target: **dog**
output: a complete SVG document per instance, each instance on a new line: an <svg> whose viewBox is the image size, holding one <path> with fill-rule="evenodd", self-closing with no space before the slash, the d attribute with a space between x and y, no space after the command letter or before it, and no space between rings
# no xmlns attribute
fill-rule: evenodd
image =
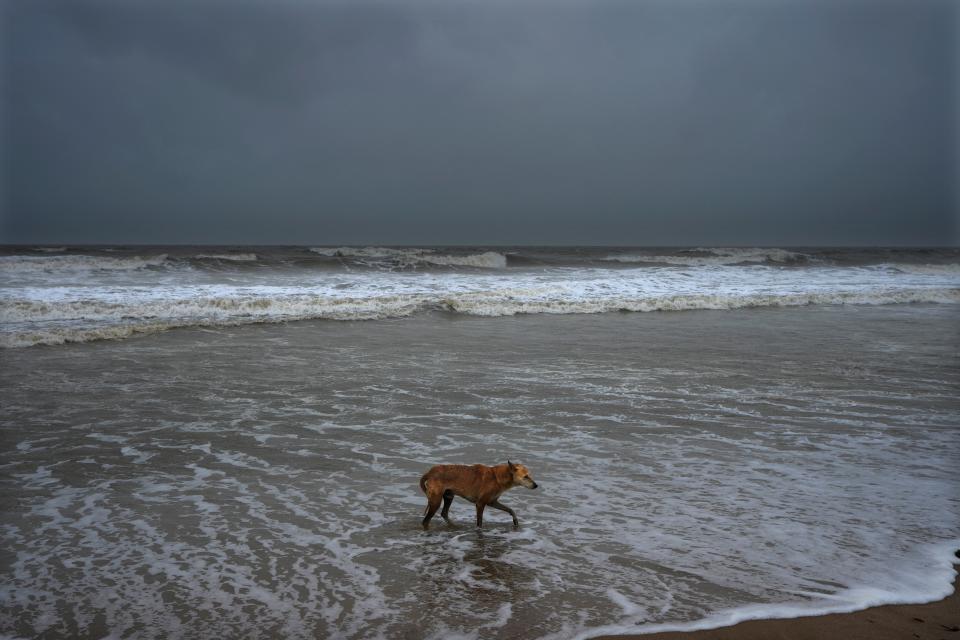
<svg viewBox="0 0 960 640"><path fill-rule="evenodd" d="M506 464L491 466L479 464L471 465L442 464L433 466L420 478L420 487L427 497L428 502L422 524L424 529L428 529L430 521L443 501L441 517L450 523L448 515L454 496L460 496L476 505L476 527L482 527L484 509L488 505L512 515L514 527L518 527L519 523L515 511L499 502L499 497L505 492L514 487L521 486L535 490L539 485L531 478L528 468L521 464L514 464L508 460Z"/></svg>

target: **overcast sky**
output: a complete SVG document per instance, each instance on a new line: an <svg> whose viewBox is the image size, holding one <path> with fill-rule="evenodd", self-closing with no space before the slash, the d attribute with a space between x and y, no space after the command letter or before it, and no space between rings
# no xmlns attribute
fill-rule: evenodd
<svg viewBox="0 0 960 640"><path fill-rule="evenodd" d="M958 244L958 3L951 0L856 1L834 0L493 1L189 2L2 0L2 163L0 243L128 243L796 245L827 244Z"/></svg>

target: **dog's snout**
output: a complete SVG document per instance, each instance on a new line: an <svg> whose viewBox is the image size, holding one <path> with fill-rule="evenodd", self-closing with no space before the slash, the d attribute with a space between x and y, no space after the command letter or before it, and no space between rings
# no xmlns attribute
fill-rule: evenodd
<svg viewBox="0 0 960 640"><path fill-rule="evenodd" d="M535 482L534 481L531 488L534 489L538 488L538 484Z"/></svg>

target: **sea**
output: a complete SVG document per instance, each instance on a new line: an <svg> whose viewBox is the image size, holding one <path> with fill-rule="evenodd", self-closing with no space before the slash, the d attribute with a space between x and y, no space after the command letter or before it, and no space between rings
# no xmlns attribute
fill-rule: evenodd
<svg viewBox="0 0 960 640"><path fill-rule="evenodd" d="M937 600L952 591L954 553L960 546L960 249L765 247L391 247L325 246L4 246L0 256L0 638L290 638L583 639L598 635L716 627L746 619L795 616ZM474 526L474 505L455 498L449 524L437 517L425 531L419 477L434 463L498 464L509 461L527 464L539 489L515 488L501 498L520 518L487 509L482 530Z"/></svg>

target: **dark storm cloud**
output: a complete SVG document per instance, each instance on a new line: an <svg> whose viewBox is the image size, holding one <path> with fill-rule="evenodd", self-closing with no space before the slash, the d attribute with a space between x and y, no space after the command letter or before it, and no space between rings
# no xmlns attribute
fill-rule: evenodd
<svg viewBox="0 0 960 640"><path fill-rule="evenodd" d="M321 7L275 5L270 3L230 6L218 4L201 4L172 7L168 4L64 4L60 18L83 39L88 48L104 57L142 56L159 60L241 97L295 104L326 88L344 86L363 66L373 70L389 60L393 52L413 47L413 24L396 10L359 4Z"/></svg>
<svg viewBox="0 0 960 640"><path fill-rule="evenodd" d="M676 2L514 3L202 3L9 2L4 6L3 87L5 195L2 234L7 242L492 243L743 244L948 244L957 243L957 10L954 2L931 0L892 2Z"/></svg>

